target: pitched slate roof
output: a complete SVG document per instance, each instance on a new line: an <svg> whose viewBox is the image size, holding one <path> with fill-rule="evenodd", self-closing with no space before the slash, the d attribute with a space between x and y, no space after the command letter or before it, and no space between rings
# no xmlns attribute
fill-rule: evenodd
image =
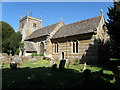
<svg viewBox="0 0 120 90"><path fill-rule="evenodd" d="M97 16L97 17L92 18L77 22L62 26L56 33L52 38L52 39L65 37L70 36L82 34L93 32L96 27L98 27L99 23L101 19L101 16Z"/></svg>
<svg viewBox="0 0 120 90"><path fill-rule="evenodd" d="M36 51L35 47L33 46L32 42L28 41L24 41L24 43L26 51Z"/></svg>
<svg viewBox="0 0 120 90"><path fill-rule="evenodd" d="M45 27L37 30L33 32L30 36L25 39L26 40L27 40L39 37L43 36L50 35L50 34L56 27L60 22L53 24Z"/></svg>

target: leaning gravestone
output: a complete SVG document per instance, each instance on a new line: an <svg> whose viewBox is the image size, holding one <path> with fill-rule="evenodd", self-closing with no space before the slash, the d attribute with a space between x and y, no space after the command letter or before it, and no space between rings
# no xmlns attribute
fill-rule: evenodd
<svg viewBox="0 0 120 90"><path fill-rule="evenodd" d="M65 67L66 60L61 60L59 66L59 70L64 70L64 65Z"/></svg>

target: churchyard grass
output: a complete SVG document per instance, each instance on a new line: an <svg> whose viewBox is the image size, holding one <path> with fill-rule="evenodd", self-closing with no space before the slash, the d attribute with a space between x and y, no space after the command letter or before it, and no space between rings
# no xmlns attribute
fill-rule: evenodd
<svg viewBox="0 0 120 90"><path fill-rule="evenodd" d="M120 59L116 58L110 58L111 62L113 60L120 60Z"/></svg>
<svg viewBox="0 0 120 90"><path fill-rule="evenodd" d="M20 64L22 65L18 66L20 68L30 67L31 68L44 67L50 67L53 65L50 65L49 61L45 60L39 60L35 61L28 61ZM67 63L66 62L65 68L68 69L72 69L76 70L80 72L82 72L82 70L84 66L83 64L79 64L75 65L74 64L69 67L67 67ZM90 72L95 72L100 70L103 68L101 67L92 67L88 65L87 64L86 69L90 69L92 71ZM109 74L113 74L112 71L108 70L104 70L104 73ZM3 68L10 68L10 65L9 64L5 64ZM56 62L58 68L59 65L59 62Z"/></svg>
<svg viewBox="0 0 120 90"><path fill-rule="evenodd" d="M3 67L3 88L22 88L56 88L83 88L85 85L85 88L89 88L96 87L94 88L114 87L114 84L110 81L114 80L112 79L111 78L113 74L112 71L108 70L104 70L103 73L105 77L99 77L97 73L98 72L103 68L101 67L92 67L87 65L86 68L86 69L90 69L92 73L91 76L90 83L91 84L87 85L83 83L82 82L82 70L84 66L83 64L79 64L75 65L74 64L69 67L68 68L66 63L65 68L65 70L61 71L57 70L59 69L54 70L53 71L51 67L52 65L48 62L50 61L44 60L40 60L36 61L30 61L22 63L20 64L22 65L18 66L18 69L14 70L10 70L10 68L9 64L5 64ZM59 66L59 62L56 62L57 66L57 69Z"/></svg>

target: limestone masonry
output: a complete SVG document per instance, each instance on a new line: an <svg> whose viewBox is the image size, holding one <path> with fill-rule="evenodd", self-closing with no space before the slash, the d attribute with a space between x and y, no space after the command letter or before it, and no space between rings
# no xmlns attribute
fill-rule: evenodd
<svg viewBox="0 0 120 90"><path fill-rule="evenodd" d="M42 19L37 19L30 16L25 16L25 17L20 19L20 26L18 31L20 31L22 35L22 40L24 43L24 50L23 54L24 56L28 56L32 54L33 53L44 54L44 56L49 58L52 60L60 60L64 59L68 61L66 62L73 62L76 60L80 60L81 63L93 64L97 64L109 60L109 38L110 38L108 34L107 33L108 30L107 30L104 18L104 17L103 13L102 15L88 19L81 21L73 23L66 25L64 25L63 21L58 22L54 24L44 27L42 27ZM20 51L20 55L22 55L21 53Z"/></svg>

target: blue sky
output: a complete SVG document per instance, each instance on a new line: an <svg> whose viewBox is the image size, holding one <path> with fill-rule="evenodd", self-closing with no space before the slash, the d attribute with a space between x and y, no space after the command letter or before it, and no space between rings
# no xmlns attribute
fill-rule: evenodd
<svg viewBox="0 0 120 90"><path fill-rule="evenodd" d="M63 18L63 22L66 24L67 24L79 21L90 18L97 16L99 16L101 14L100 9L102 9L106 20L108 19L106 12L108 12L108 7L113 6L113 3L111 2L2 2L2 21L4 21L8 23L17 31L19 27L19 23L20 15L22 15L22 17L26 16L26 12L27 10L31 10L32 12L31 16L36 18L40 18L41 15L42 17L43 23L43 27L47 26L48 25L53 24L57 22L59 22L61 17Z"/></svg>

